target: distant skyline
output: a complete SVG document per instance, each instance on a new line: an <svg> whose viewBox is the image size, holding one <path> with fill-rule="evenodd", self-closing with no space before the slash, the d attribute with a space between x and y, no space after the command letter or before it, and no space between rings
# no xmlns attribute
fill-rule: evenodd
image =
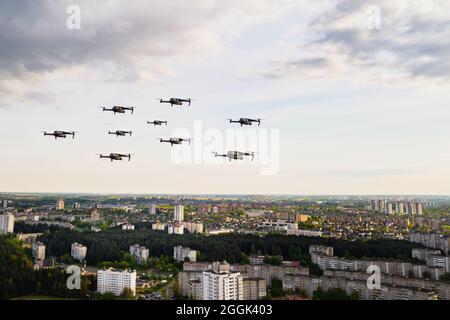
<svg viewBox="0 0 450 320"><path fill-rule="evenodd" d="M324 1L283 0L277 1L133 1L125 4L121 1L49 1L3 0L0 6L0 192L45 192L119 194L190 194L383 195L450 195L450 94L450 27L450 3L442 1L375 1L342 0ZM207 145L207 129L223 133L229 129L241 130L238 125L228 123L227 119L240 117L263 118L260 129L279 133L279 143L270 148L278 162L274 174L262 175L260 160L266 155L260 149L254 164L207 163L175 164L170 150L189 150L187 146L169 146L156 141L182 132L193 134L197 123L203 127L201 139L193 139L192 151L198 150L196 143ZM76 4L81 12L80 29L67 29L67 7ZM159 103L158 98L194 97L191 107L172 107ZM76 139L56 140L43 136L41 131L77 130ZM113 115L98 108L113 105L136 106L135 114ZM132 153L132 160L112 163L97 156L111 152ZM133 130L133 137L108 136L107 130ZM147 126L146 120L169 120L168 126ZM213 144L215 151L227 152L227 145ZM211 154L203 147L205 160Z"/></svg>

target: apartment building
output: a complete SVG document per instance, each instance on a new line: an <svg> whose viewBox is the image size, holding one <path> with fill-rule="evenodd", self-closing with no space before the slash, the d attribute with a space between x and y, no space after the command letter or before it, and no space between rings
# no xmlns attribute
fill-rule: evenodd
<svg viewBox="0 0 450 320"><path fill-rule="evenodd" d="M129 288L134 295L136 292L136 271L124 270L114 270L110 268L105 270L97 270L97 292L104 294L108 292L118 296L122 294L124 289Z"/></svg>

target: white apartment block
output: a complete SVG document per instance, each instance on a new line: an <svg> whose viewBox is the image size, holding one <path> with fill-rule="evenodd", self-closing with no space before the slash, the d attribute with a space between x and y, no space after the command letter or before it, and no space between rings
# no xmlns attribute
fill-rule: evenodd
<svg viewBox="0 0 450 320"><path fill-rule="evenodd" d="M213 262L213 269L209 271L203 271L202 277L203 291L203 300L243 300L243 278L240 272L231 272L229 264L225 262Z"/></svg>
<svg viewBox="0 0 450 320"><path fill-rule="evenodd" d="M197 222L183 222L183 225L186 230L190 232L188 233L196 233L200 234L204 232L204 230L203 223Z"/></svg>
<svg viewBox="0 0 450 320"><path fill-rule="evenodd" d="M131 224L127 223L122 225L122 230L134 230L135 228L135 226Z"/></svg>
<svg viewBox="0 0 450 320"><path fill-rule="evenodd" d="M75 259L80 261L81 262L85 259L87 252L87 247L81 244L77 243L72 243L71 246L71 256Z"/></svg>
<svg viewBox="0 0 450 320"><path fill-rule="evenodd" d="M410 242L419 243L429 248L439 249L443 251L444 255L448 255L450 244L450 237L441 235L437 233L427 233L411 232L408 237Z"/></svg>
<svg viewBox="0 0 450 320"><path fill-rule="evenodd" d="M9 213L5 213L7 214L0 214L0 234L2 234L13 233L14 229L14 215L13 215Z"/></svg>
<svg viewBox="0 0 450 320"><path fill-rule="evenodd" d="M135 245L130 246L129 250L131 255L135 258L137 263L139 264L143 264L148 261L149 255L149 251L146 247L137 245L136 243Z"/></svg>
<svg viewBox="0 0 450 320"><path fill-rule="evenodd" d="M35 260L35 261L40 260L42 261L45 260L45 251L46 247L45 246L42 242L38 241L34 241L32 245L32 255Z"/></svg>
<svg viewBox="0 0 450 320"><path fill-rule="evenodd" d="M104 294L105 293L112 293L117 296L121 295L124 289L127 288L131 290L133 294L136 294L136 271L132 271L124 270L122 271L118 270L109 269L105 270L97 270L97 292Z"/></svg>
<svg viewBox="0 0 450 320"><path fill-rule="evenodd" d="M156 214L156 205L152 204L149 205L148 213L152 215Z"/></svg>
<svg viewBox="0 0 450 320"><path fill-rule="evenodd" d="M184 206L182 205L176 205L174 208L174 221L182 223L184 219Z"/></svg>
<svg viewBox="0 0 450 320"><path fill-rule="evenodd" d="M287 235L305 236L308 237L320 237L324 234L323 233L322 231L309 230L291 229L287 229L286 232Z"/></svg>
<svg viewBox="0 0 450 320"><path fill-rule="evenodd" d="M412 249L412 258L415 258L422 261L426 261L426 256L431 255L440 255L442 251L438 250L433 250L417 248L413 248L415 249Z"/></svg>
<svg viewBox="0 0 450 320"><path fill-rule="evenodd" d="M184 228L182 224L180 223L177 223L173 224L169 224L168 227L167 232L168 230L168 234L178 234L182 235L184 232Z"/></svg>
<svg viewBox="0 0 450 320"><path fill-rule="evenodd" d="M445 269L440 266L423 265L413 264L409 262L393 261L370 260L354 259L350 259L333 256L326 256L320 253L312 252L310 254L312 262L316 264L323 270L336 270L359 271L366 271L370 265L375 265L379 267L381 272L386 274L397 275L405 277L413 276L414 277L421 278L425 277L425 273L428 273L433 280L438 280L445 273Z"/></svg>
<svg viewBox="0 0 450 320"><path fill-rule="evenodd" d="M429 267L439 268L443 268L444 269L446 273L450 273L450 257L448 256L434 255L427 255L426 258L426 265Z"/></svg>
<svg viewBox="0 0 450 320"><path fill-rule="evenodd" d="M436 290L429 288L422 288L407 286L387 284L382 284L380 289L374 289L370 290L367 286L367 274L364 274L365 278L357 279L355 272L345 271L340 272L346 272L350 275L349 277L331 276L319 276L291 275L286 275L283 284L283 290L293 290L297 288L305 290L310 298L319 287L325 290L335 288L339 288L350 294L357 292L361 300L436 300L438 297ZM363 275L362 271L360 274Z"/></svg>
<svg viewBox="0 0 450 320"><path fill-rule="evenodd" d="M187 258L190 260L188 261L195 262L196 260L196 250L192 250L188 247L177 246L175 247L174 248L174 260L179 262L183 261Z"/></svg>

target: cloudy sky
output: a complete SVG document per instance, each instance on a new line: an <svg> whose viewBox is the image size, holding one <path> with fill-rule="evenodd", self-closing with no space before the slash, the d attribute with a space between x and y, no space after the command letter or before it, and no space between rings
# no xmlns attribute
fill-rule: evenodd
<svg viewBox="0 0 450 320"><path fill-rule="evenodd" d="M327 1L279 0L108 1L1 0L0 10L0 191L151 193L386 194L450 194L450 1L380 0L376 1L342 0ZM212 158L211 151L225 152L229 150L258 151L253 162L246 160L239 164ZM191 97L195 99L189 109L160 104L158 98ZM157 138L171 136L192 137L192 146L173 146L158 143ZM228 123L227 118L262 117L261 127L243 127ZM41 131L77 130L76 139L56 140L43 136ZM135 114L116 115L101 111L100 107L113 105L136 106ZM133 153L132 160L112 163L96 154L110 152ZM105 132L118 129L133 130L133 136L117 138ZM168 127L151 127L145 121L155 119L169 120ZM80 11L80 29L77 25L77 7Z"/></svg>

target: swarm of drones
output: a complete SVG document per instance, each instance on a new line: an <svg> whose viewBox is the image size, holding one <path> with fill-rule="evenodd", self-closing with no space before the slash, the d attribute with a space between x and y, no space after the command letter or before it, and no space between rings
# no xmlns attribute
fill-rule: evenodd
<svg viewBox="0 0 450 320"><path fill-rule="evenodd" d="M245 156L250 156L253 161L256 152L229 151L221 155L219 152L213 152L214 157L224 157L229 159L229 161L234 160L243 160ZM167 100L159 99L160 103L168 103L173 107L174 105L181 106L187 102L189 107L193 99L189 98L171 98ZM126 158L130 161L131 159L131 154L115 153L111 153L108 155L98 154L100 159L104 158L108 159L112 162L115 160L120 161ZM171 137L167 139L159 138L160 143L170 143L171 146L180 145L187 141L190 146L191 140L190 138ZM58 130L51 133L43 132L44 136L54 136L55 140L58 138L66 138L71 135L73 140L75 137L75 131L68 131ZM109 112L124 114L129 110L133 115L135 107L114 106L111 108L101 107L102 111L111 111ZM262 119L258 118L257 119L245 118L239 118L238 120L228 119L230 123L239 123L241 127L244 125L251 125L257 122L259 127ZM132 130L117 130L115 131L108 131L108 135L116 135L116 137L129 135L131 138L132 134ZM147 124L152 124L155 126L167 125L169 121L163 120L155 120L151 121L147 121Z"/></svg>

